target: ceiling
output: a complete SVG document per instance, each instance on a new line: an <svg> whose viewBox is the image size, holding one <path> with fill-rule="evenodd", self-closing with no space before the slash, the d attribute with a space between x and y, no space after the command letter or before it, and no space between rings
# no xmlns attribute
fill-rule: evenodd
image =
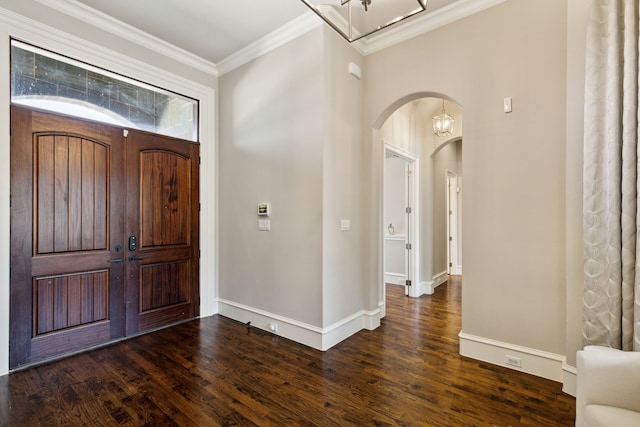
<svg viewBox="0 0 640 427"><path fill-rule="evenodd" d="M81 3L180 48L216 64L310 10L299 0L115 0L76 0ZM427 13L432 13L436 10L464 0L428 0ZM375 2L380 0L374 0L371 7L375 7Z"/></svg>

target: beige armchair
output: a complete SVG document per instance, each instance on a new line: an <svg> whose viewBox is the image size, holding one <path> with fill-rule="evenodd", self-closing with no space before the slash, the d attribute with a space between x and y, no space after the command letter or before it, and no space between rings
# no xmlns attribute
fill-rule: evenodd
<svg viewBox="0 0 640 427"><path fill-rule="evenodd" d="M588 346L577 352L577 383L576 406L576 427L640 427L640 352L625 352L604 347L594 346Z"/></svg>

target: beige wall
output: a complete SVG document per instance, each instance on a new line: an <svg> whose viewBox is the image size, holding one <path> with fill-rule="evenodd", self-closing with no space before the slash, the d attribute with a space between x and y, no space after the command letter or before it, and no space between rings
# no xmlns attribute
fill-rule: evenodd
<svg viewBox="0 0 640 427"><path fill-rule="evenodd" d="M379 153L376 129L400 100L418 93L441 93L451 98L464 109L463 171L465 180L463 223L464 284L463 289L463 331L469 334L559 354L565 353L565 290L564 199L566 72L566 3L555 0L511 0L493 8L366 57L367 77L365 95L365 140L372 141L366 157L365 179L375 184L379 175ZM381 218L371 215L367 245L371 247L367 278L376 278L376 228ZM509 114L502 113L502 98L513 97L514 112ZM372 209L379 204L379 193L372 191L367 202ZM374 305L378 297L375 290L368 295L367 305Z"/></svg>
<svg viewBox="0 0 640 427"><path fill-rule="evenodd" d="M220 113L219 175L219 298L317 326L322 326L323 169L323 124L325 84L323 62L323 34L319 28L221 77L219 99ZM258 231L257 205L268 201L271 205L271 231Z"/></svg>
<svg viewBox="0 0 640 427"><path fill-rule="evenodd" d="M322 283L323 327L328 327L361 311L363 307L364 284L362 280L362 234L364 230L362 220L362 129L362 103L364 83L348 73L348 64L352 62L363 67L363 58L332 30L323 25L322 29L324 46L323 54L325 87L323 103L324 115L312 117L317 121L322 121L324 128L323 153L322 246ZM342 219L351 221L350 231L341 231ZM313 79L307 79L312 85Z"/></svg>
<svg viewBox="0 0 640 427"><path fill-rule="evenodd" d="M362 65L362 58L331 30L317 29L223 76L220 81L220 242L220 298L238 304L317 327L328 327L363 310L361 195L361 106L363 83L347 73L350 61ZM260 200L271 202L271 232L258 231L255 207ZM341 231L341 220L350 220L350 231Z"/></svg>

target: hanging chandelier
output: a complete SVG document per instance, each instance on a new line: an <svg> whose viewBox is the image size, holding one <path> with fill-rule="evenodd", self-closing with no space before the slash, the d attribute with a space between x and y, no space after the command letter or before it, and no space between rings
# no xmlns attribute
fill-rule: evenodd
<svg viewBox="0 0 640 427"><path fill-rule="evenodd" d="M426 10L427 0L300 0L349 42L353 42L415 15Z"/></svg>
<svg viewBox="0 0 640 427"><path fill-rule="evenodd" d="M442 103L442 114L433 117L433 128L435 135L440 137L452 135L453 131L453 125L454 121L453 117L445 112L445 102L443 98Z"/></svg>

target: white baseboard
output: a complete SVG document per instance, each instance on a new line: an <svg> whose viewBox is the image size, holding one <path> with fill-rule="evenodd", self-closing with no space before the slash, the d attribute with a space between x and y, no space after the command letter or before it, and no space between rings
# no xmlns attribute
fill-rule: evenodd
<svg viewBox="0 0 640 427"><path fill-rule="evenodd" d="M577 371L576 367L569 365L564 362L562 368L562 374L563 392L575 397L576 397L577 383Z"/></svg>
<svg viewBox="0 0 640 427"><path fill-rule="evenodd" d="M435 285L434 287L435 282L431 281L426 282L424 281L419 284L420 287L418 292L418 296L425 295L431 295L433 294L435 290Z"/></svg>
<svg viewBox="0 0 640 427"><path fill-rule="evenodd" d="M384 277L385 283L404 285L406 280L406 276L405 274L397 273L385 272Z"/></svg>
<svg viewBox="0 0 640 427"><path fill-rule="evenodd" d="M460 344L460 354L464 356L520 371L537 376L559 382L563 382L563 366L565 362L564 356L535 349L516 345L459 332ZM521 360L521 367L514 367L505 363L507 355Z"/></svg>
<svg viewBox="0 0 640 427"><path fill-rule="evenodd" d="M424 281L420 283L420 288L417 296L426 295L432 295L437 287L444 283L448 280L448 275L446 271L441 272L437 274L438 275L433 276L433 280L426 282Z"/></svg>
<svg viewBox="0 0 640 427"><path fill-rule="evenodd" d="M444 283L448 280L448 274L446 270L445 270L433 276L434 288L434 289L438 286Z"/></svg>
<svg viewBox="0 0 640 427"><path fill-rule="evenodd" d="M371 311L363 311L354 314L330 326L322 328L247 306L230 301L218 299L219 314L243 323L251 322L251 326L267 331L307 346L323 351L327 350L347 338L363 329L373 330L379 326L382 312L381 308ZM270 324L276 325L277 331L270 330Z"/></svg>

